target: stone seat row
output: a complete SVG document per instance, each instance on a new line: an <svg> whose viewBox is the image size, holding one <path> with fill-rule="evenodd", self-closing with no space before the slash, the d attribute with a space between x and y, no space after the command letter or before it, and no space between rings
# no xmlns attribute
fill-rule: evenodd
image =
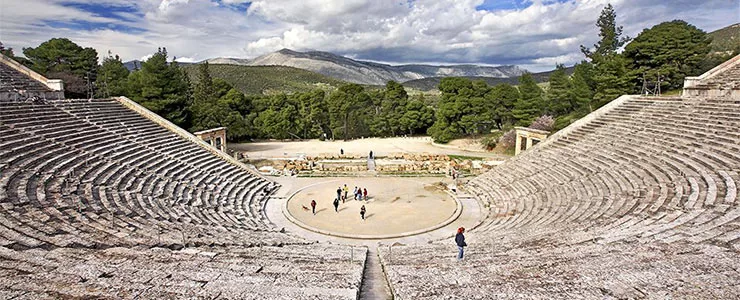
<svg viewBox="0 0 740 300"><path fill-rule="evenodd" d="M151 144L145 133L120 130L125 124L90 113L96 111L82 101L60 101L45 104L31 103L13 103L11 109L3 111L1 130L11 138L0 143L0 159L7 170L0 177L2 202L13 204L6 217L20 216L15 209L27 210L29 205L40 215L46 214L50 205L74 202L62 211L58 210L45 218L56 218L66 214L66 226L90 227L78 224L68 212L76 210L81 216L102 220L110 219L111 223L123 223L118 227L145 228L147 223L136 223L142 220L155 220L163 228L175 227L182 222L203 226L215 226L235 231L246 230L257 232L274 230L262 215L260 209L271 187L268 182L220 160L190 143L186 142L130 111L113 101L90 102L105 115L121 110L120 116L127 116L134 129L150 128L152 133L158 133ZM42 236L49 231L33 232L40 227L23 217L18 217L12 222L29 225L24 235ZM59 131L47 130L42 124L64 124Z"/></svg>

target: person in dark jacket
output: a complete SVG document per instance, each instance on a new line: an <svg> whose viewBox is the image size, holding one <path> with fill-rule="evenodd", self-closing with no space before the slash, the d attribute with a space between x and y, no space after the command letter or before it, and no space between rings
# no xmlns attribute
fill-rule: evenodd
<svg viewBox="0 0 740 300"><path fill-rule="evenodd" d="M312 200L311 202L312 212L315 216L316 212L315 209L317 204L315 200Z"/></svg>
<svg viewBox="0 0 740 300"><path fill-rule="evenodd" d="M465 239L464 234L465 228L463 227L459 227L457 233L455 237L455 241L458 247L459 252L457 257L458 261L463 259L464 251L464 247L468 246L465 242Z"/></svg>
<svg viewBox="0 0 740 300"><path fill-rule="evenodd" d="M340 198L341 200L341 196L342 190L341 186L336 190L337 194L337 198Z"/></svg>
<svg viewBox="0 0 740 300"><path fill-rule="evenodd" d="M335 208L335 212L338 212L339 200L338 198L335 198L333 202L333 204Z"/></svg>
<svg viewBox="0 0 740 300"><path fill-rule="evenodd" d="M361 208L360 212L362 220L365 220L365 216L366 210L365 206L363 205Z"/></svg>

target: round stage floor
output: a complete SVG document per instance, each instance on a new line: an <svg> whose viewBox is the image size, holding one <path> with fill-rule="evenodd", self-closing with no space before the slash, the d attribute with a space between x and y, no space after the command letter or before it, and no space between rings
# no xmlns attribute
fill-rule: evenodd
<svg viewBox="0 0 740 300"><path fill-rule="evenodd" d="M382 238L411 235L435 229L453 221L461 208L459 203L436 185L418 182L411 179L393 178L349 178L318 183L303 188L289 198L284 212L290 220L303 228L325 234L355 238ZM333 201L337 194L338 187L344 188L345 183L349 189L347 201L339 204L338 211L334 210ZM368 200L355 200L352 194L355 186L368 189ZM317 201L316 214L311 213L311 200ZM360 208L364 205L366 209L365 221L361 218Z"/></svg>

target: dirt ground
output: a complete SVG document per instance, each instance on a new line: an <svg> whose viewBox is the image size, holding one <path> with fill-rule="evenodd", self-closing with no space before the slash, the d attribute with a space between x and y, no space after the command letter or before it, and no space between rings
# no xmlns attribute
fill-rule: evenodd
<svg viewBox="0 0 740 300"><path fill-rule="evenodd" d="M288 203L288 211L298 220L308 225L321 229L345 234L380 235L397 234L427 228L443 222L453 214L456 206L455 201L444 192L436 188L433 181L427 180L419 181L411 179L391 178L346 178L329 180L310 185L297 193ZM336 190L346 184L349 190L348 199L344 204L340 202L338 213L334 211L333 200L336 196ZM354 200L352 194L355 186L368 189L368 200ZM312 214L310 204L311 200L317 200L316 215ZM366 217L363 221L360 214L360 208L363 204L366 208Z"/></svg>
<svg viewBox="0 0 740 300"><path fill-rule="evenodd" d="M453 141L450 145L440 146L433 145L430 137L412 137L406 138L398 137L396 138L370 138L347 141L322 141L316 140L285 142L260 142L250 143L228 144L228 148L239 151L246 151L249 158L269 158L284 157L288 158L304 156L314 156L322 154L339 154L342 148L347 155L356 155L367 156L371 150L375 156L383 156L393 153L423 153L457 155L493 158L504 160L509 156L488 152L483 152L469 141Z"/></svg>

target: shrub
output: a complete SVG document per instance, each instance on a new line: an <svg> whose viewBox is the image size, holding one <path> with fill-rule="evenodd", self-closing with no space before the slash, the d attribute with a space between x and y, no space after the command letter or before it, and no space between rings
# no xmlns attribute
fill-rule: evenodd
<svg viewBox="0 0 740 300"><path fill-rule="evenodd" d="M534 129L547 131L551 131L555 122L552 116L548 115L543 115L538 118L534 121L532 123L529 127L529 128Z"/></svg>
<svg viewBox="0 0 740 300"><path fill-rule="evenodd" d="M506 133L501 136L498 142L504 149L510 149L515 147L516 141L516 131L513 129L506 132Z"/></svg>

